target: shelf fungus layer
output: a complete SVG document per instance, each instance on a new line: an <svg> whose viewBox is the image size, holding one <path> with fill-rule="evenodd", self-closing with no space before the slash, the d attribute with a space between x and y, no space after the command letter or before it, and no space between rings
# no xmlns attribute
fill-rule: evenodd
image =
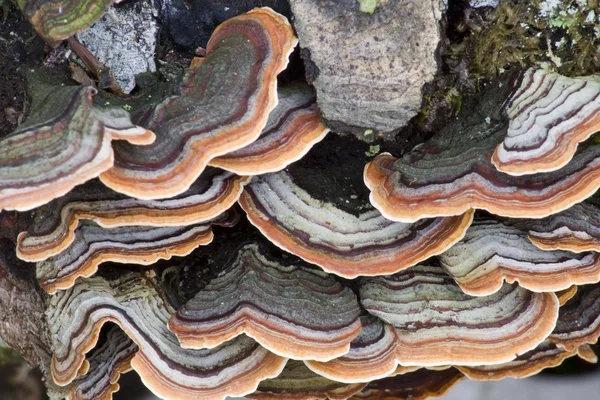
<svg viewBox="0 0 600 400"><path fill-rule="evenodd" d="M474 297L464 294L452 279L439 267L419 265L397 274L385 277L365 278L360 288L361 303L367 311L393 326L397 333L397 361L404 366L429 366L499 364L513 360L517 355L531 350L548 337L555 325L558 315L559 303L555 293L534 293L515 285L505 285L495 294L484 297Z"/></svg>
<svg viewBox="0 0 600 400"><path fill-rule="evenodd" d="M0 210L12 210L25 211L42 205L68 192L76 186L96 177L101 173L112 167L114 158L111 142L115 139L128 140L132 146L151 143L154 139L154 133L133 125L127 112L121 109L100 109L92 105L92 99L95 89L91 87L58 87L42 100L34 99L33 112L24 124L16 131L0 140Z"/></svg>
<svg viewBox="0 0 600 400"><path fill-rule="evenodd" d="M518 282L520 286L536 292L554 292L567 289L573 285L594 283L600 281L600 254L592 252L576 253L561 250L549 251L542 250L535 246L528 240L526 232L515 227L493 220L476 219L460 242L438 257L446 272L452 276L465 293L476 296L490 295L500 289L505 281L509 283Z"/></svg>
<svg viewBox="0 0 600 400"><path fill-rule="evenodd" d="M398 370L398 363L396 357L397 338L395 329L390 325L386 324L378 318L370 315L361 316L362 329L358 337L353 340L348 353L336 359L326 362L311 361L304 361L309 368L320 375L339 382L352 383L368 382L393 375ZM404 367L402 373L410 372L420 367Z"/></svg>
<svg viewBox="0 0 600 400"><path fill-rule="evenodd" d="M521 85L510 100L507 114L510 121L506 136L503 141L496 149L492 157L492 162L500 171L513 175L523 175L557 170L566 165L576 152L579 143L586 140L593 134L600 130L600 76L592 76L571 78L541 69L530 69L525 72Z"/></svg>
<svg viewBox="0 0 600 400"><path fill-rule="evenodd" d="M71 245L75 237L75 233L81 220L92 220L101 227L110 228L128 226L152 226L156 227L181 226L199 223L215 218L235 204L249 178L239 176L210 167L197 179L187 191L171 199L159 200L140 200L128 197L109 189L97 180L79 186L67 194L45 205L34 211L34 221L27 231L19 235L17 245L17 254L20 259L32 262L44 260L61 252Z"/></svg>
<svg viewBox="0 0 600 400"><path fill-rule="evenodd" d="M547 368L552 368L558 366L566 359L580 354L580 349L566 350L549 341L544 341L534 349L530 351L520 355L512 361L506 363L494 365L486 365L469 367L459 366L456 367L470 379L474 380L491 381L500 380L506 378L525 378L536 374ZM588 345L584 345L581 351L585 358L587 354L593 354L592 350Z"/></svg>
<svg viewBox="0 0 600 400"><path fill-rule="evenodd" d="M41 287L51 294L57 291L71 287L79 277L88 277L96 273L100 264L107 262L113 262L127 264L149 265L161 259L169 259L174 256L185 256L197 247L211 242L213 238L212 225L232 226L237 222L238 216L235 212L229 211L216 218L202 223L180 227L150 227L138 226L113 228L107 229L85 220L76 232L74 240L70 246L59 254L37 263L36 268L37 279Z"/></svg>
<svg viewBox="0 0 600 400"><path fill-rule="evenodd" d="M329 131L320 121L315 94L311 87L305 84L294 83L278 88L278 104L270 114L267 123L260 136L256 141L247 146L211 160L209 164L234 172L239 175L256 175L278 171L301 158L311 149L313 145L323 139Z"/></svg>
<svg viewBox="0 0 600 400"><path fill-rule="evenodd" d="M595 197L561 212L539 220L526 220L513 222L516 226L527 231L529 239L538 247L544 250L551 250L560 249L578 253L590 251L600 252L600 205Z"/></svg>
<svg viewBox="0 0 600 400"><path fill-rule="evenodd" d="M363 383L346 384L330 380L315 373L308 369L305 364L300 361L293 360L289 360L282 373L276 378L262 381L259 386L257 392L245 397L256 400L276 400L280 399L293 400L344 400L349 398L357 393L367 385Z"/></svg>
<svg viewBox="0 0 600 400"><path fill-rule="evenodd" d="M267 122L268 115L277 103L277 75L287 66L288 56L296 45L297 40L287 19L268 8L257 8L245 14L229 19L216 29L207 45L207 56L187 70L182 82L173 96L167 98L146 115L140 123L156 133L157 139L152 145L141 148L122 144L115 147L115 167L100 176L102 182L116 191L138 198L151 199L172 197L187 190L204 170L211 159L246 146L257 139Z"/></svg>
<svg viewBox="0 0 600 400"><path fill-rule="evenodd" d="M442 216L459 215L471 209L484 209L495 215L517 218L541 218L564 210L592 195L600 185L600 146L588 141L580 146L573 158L567 165L557 171L521 176L512 176L499 171L492 165L491 158L494 148L504 139L508 126L508 119L504 112L513 82L491 83L479 98L479 102L465 108L458 120L448 125L423 145L398 158L386 153L381 154L366 166L364 174L365 182L371 191L371 202L389 219L406 222L414 222L420 219Z"/></svg>
<svg viewBox="0 0 600 400"><path fill-rule="evenodd" d="M549 338L550 341L570 351L576 349L585 344L595 344L600 336L600 284L580 286L576 294L564 305L560 309L558 320L555 328Z"/></svg>
<svg viewBox="0 0 600 400"><path fill-rule="evenodd" d="M106 322L112 322L120 326L139 348L131 363L132 368L138 372L146 386L160 398L195 399L200 398L223 399L227 396L242 396L255 390L261 380L278 376L287 360L269 352L247 336L240 336L218 347L208 350L190 350L181 348L176 337L166 328L172 310L163 300L164 296L159 285L137 273L130 273L110 279L98 276L80 281L72 288L51 297L47 313L53 344L52 375L55 382L60 385L67 385L89 368L85 356L96 344L100 330Z"/></svg>
<svg viewBox="0 0 600 400"><path fill-rule="evenodd" d="M368 194L358 191L346 194L344 187L336 194L336 187L351 186L352 179L333 185L328 196L322 194L327 191L319 188L327 174L336 174L337 168L348 168L345 164L336 165L336 150L329 147L318 146L310 153L308 161L301 160L284 171L255 177L246 187L239 201L250 221L271 241L281 248L319 266L328 272L348 278L389 274L405 269L436 254L440 254L462 238L473 218L473 211L468 211L462 215L445 218L427 219L411 224L390 221L369 206ZM323 161L315 162L328 147L328 155ZM356 179L365 192L360 175L356 173ZM325 144L333 143L326 139Z"/></svg>
<svg viewBox="0 0 600 400"><path fill-rule="evenodd" d="M84 2L73 0L50 0L46 1L26 0L17 0L16 3L24 14L30 21L40 36L51 44L56 44L60 41L69 37L85 29L94 23L97 19L101 17L109 6L123 0L95 0Z"/></svg>
<svg viewBox="0 0 600 400"><path fill-rule="evenodd" d="M138 349L134 342L117 326L114 326L109 329L103 344L97 347L88 354L86 361L86 366L87 372L72 382L69 386L69 394L67 398L70 400L111 400L113 394L119 390L119 386L118 382L120 375L131 370L131 361Z"/></svg>
<svg viewBox="0 0 600 400"><path fill-rule="evenodd" d="M324 272L302 262L294 263L270 256L256 243L249 243L239 248L225 266L222 272L174 315L169 324L169 329L175 333L184 347L193 348L212 348L243 333L253 338L267 349L283 357L326 361L347 353L351 342L360 333L359 305L354 293Z"/></svg>
<svg viewBox="0 0 600 400"><path fill-rule="evenodd" d="M356 395L352 399L375 400L388 400L399 399L422 400L443 396L456 384L464 379L464 375L455 368L446 368L438 371L423 369L402 375L386 378L372 382Z"/></svg>

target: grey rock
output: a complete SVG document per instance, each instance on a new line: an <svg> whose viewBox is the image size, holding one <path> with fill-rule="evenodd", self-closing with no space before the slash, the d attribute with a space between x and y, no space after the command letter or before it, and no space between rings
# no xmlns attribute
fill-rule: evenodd
<svg viewBox="0 0 600 400"><path fill-rule="evenodd" d="M104 16L88 29L78 34L78 39L104 64L109 67L115 78L125 93L129 93L135 88L135 75L149 71L153 73L156 69L154 58L156 43L157 25L154 17L155 11L149 0L139 0L120 7L110 7Z"/></svg>
<svg viewBox="0 0 600 400"><path fill-rule="evenodd" d="M439 22L443 5L440 0L380 0L373 14L359 12L359 2L355 0L290 0L294 25L298 34L306 67L307 78L316 88L319 104L325 123L331 128L342 133L353 133L362 139L369 140L380 134L389 139L416 114L422 102L422 87L437 73L436 49L441 38Z"/></svg>
<svg viewBox="0 0 600 400"><path fill-rule="evenodd" d="M469 2L470 6L474 8L487 7L491 7L495 8L499 5L499 0L470 0Z"/></svg>

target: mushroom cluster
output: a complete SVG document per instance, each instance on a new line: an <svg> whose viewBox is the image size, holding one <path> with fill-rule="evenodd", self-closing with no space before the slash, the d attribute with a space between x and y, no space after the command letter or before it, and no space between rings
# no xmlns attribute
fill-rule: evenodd
<svg viewBox="0 0 600 400"><path fill-rule="evenodd" d="M18 268L34 269L39 286L46 292L44 308L51 354L50 376L69 399L111 399L120 375L134 369L152 392L164 399L247 397L254 399L423 399L440 396L462 379L485 380L528 377L574 356L596 363L591 347L600 337L600 209L592 195L600 186L600 146L588 138L600 128L600 86L594 77L568 78L538 68L508 73L476 95L473 107L420 146L398 158L386 153L373 156L356 137L330 134L320 119L314 91L306 83L276 83L298 41L287 19L268 8L258 8L222 23L214 32L203 57L194 60L173 92L137 115L95 104L91 87L55 87L35 102L26 124L0 142L0 209L30 211L14 241ZM29 17L48 38L60 39L80 28L39 19L51 12L41 8ZM74 1L71 13L87 12Z"/></svg>

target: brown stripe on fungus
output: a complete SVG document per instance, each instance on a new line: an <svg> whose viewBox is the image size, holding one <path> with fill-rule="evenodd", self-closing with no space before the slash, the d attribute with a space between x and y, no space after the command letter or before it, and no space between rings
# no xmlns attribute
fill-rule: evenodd
<svg viewBox="0 0 600 400"><path fill-rule="evenodd" d="M553 72L541 69L528 69L520 86L511 99L507 112L510 121L507 133L502 143L497 146L491 159L492 163L501 171L513 175L522 175L553 171L562 168L572 159L577 150L578 144L600 130L600 77L594 76L570 78Z"/></svg>
<svg viewBox="0 0 600 400"><path fill-rule="evenodd" d="M490 161L494 148L502 141L508 128L508 120L504 111L514 83L505 81L490 84L485 89L472 107L467 105L458 120L448 125L423 145L398 158L386 153L379 155L365 167L364 176L365 182L371 191L371 203L390 219L405 222L414 222L423 218L458 215L474 208L487 210L492 214L515 218L541 218L564 210L592 195L600 186L600 146L590 142L580 145L571 162L557 171L523 176L512 176L497 170Z"/></svg>
<svg viewBox="0 0 600 400"><path fill-rule="evenodd" d="M552 368L560 365L566 359L574 356L579 355L580 349L566 350L549 341L544 341L534 349L530 351L520 355L512 361L506 363L494 365L486 365L469 367L461 366L456 367L470 379L474 380L489 381L494 381L506 378L525 378L537 374L547 368ZM591 350L588 345L584 345L585 348L581 350L583 354L587 353Z"/></svg>
<svg viewBox="0 0 600 400"><path fill-rule="evenodd" d="M538 248L529 241L525 231L494 220L476 219L468 230L465 236L461 241L441 255L439 259L446 272L451 275L465 293L476 296L483 296L491 294L500 289L504 282L518 282L520 286L536 292L545 292L565 290L571 286L598 282L600 278L600 254L591 252L578 254L561 250L545 251Z"/></svg>
<svg viewBox="0 0 600 400"><path fill-rule="evenodd" d="M397 337L395 329L374 316L367 315L361 317L362 329L359 335L352 342L348 353L340 357L327 362L321 362L310 360L305 362L310 369L320 375L339 382L352 383L369 382L376 379L380 379L394 374L412 372L419 367L399 367L396 358Z"/></svg>
<svg viewBox="0 0 600 400"><path fill-rule="evenodd" d="M221 273L175 314L170 321L169 329L176 334L184 348L212 348L243 333L253 338L265 348L283 357L327 361L347 353L351 342L360 333L359 305L353 292L339 283L331 276L302 262L291 262L270 256L256 241L242 246L234 251Z"/></svg>
<svg viewBox="0 0 600 400"><path fill-rule="evenodd" d="M27 232L20 233L17 243L17 254L20 259L32 262L44 260L65 250L75 240L75 233L81 220L92 220L101 227L108 228L127 226L152 226L156 227L181 226L199 223L214 218L231 207L238 199L249 178L237 176L231 173L209 168L197 179L187 191L171 199L159 200L140 200L131 198L111 190L96 180L77 187L67 194L34 211L34 222Z"/></svg>
<svg viewBox="0 0 600 400"><path fill-rule="evenodd" d="M573 206L566 210L539 220L526 220L512 222L517 226L529 232L528 236L532 243L544 250L552 250L559 249L566 250L578 253L591 251L600 252L600 211L597 199L594 198Z"/></svg>
<svg viewBox="0 0 600 400"><path fill-rule="evenodd" d="M454 368L447 368L438 371L422 369L409 373L392 377L386 378L372 382L360 392L351 398L353 399L374 400L392 400L399 399L422 400L444 396L453 386L465 378L461 372Z"/></svg>
<svg viewBox="0 0 600 400"><path fill-rule="evenodd" d="M257 8L245 14L229 19L216 29L207 45L206 56L201 63L188 69L175 95L167 98L153 109L145 118L143 125L156 132L157 140L152 145L141 148L125 145L115 146L115 167L101 175L102 182L116 191L138 198L151 199L172 197L187 190L204 170L211 159L246 146L257 139L267 122L268 115L277 103L277 75L287 66L288 56L296 45L297 40L287 19L268 8Z"/></svg>
<svg viewBox="0 0 600 400"><path fill-rule="evenodd" d="M85 220L76 232L74 240L71 245L62 252L36 264L36 273L39 284L46 292L51 293L71 287L79 277L88 277L96 273L100 264L107 262L112 262L128 264L150 265L161 259L169 259L174 256L185 256L199 246L208 244L213 240L212 225L231 226L237 222L238 215L231 210L214 219L202 223L179 227L152 227L138 226L113 228L107 229Z"/></svg>
<svg viewBox="0 0 600 400"><path fill-rule="evenodd" d="M578 290L578 285L574 285L567 289L566 289L556 292L557 298L558 296L560 306L564 305L569 300L574 297Z"/></svg>
<svg viewBox="0 0 600 400"><path fill-rule="evenodd" d="M112 167L114 157L111 142L115 140L127 140L133 145L151 143L154 139L153 133L132 124L126 111L119 109L100 109L92 105L92 97L96 90L91 87L57 87L45 99L34 102L34 110L25 123L16 131L0 140L0 210L13 210L24 211L37 207L65 194L76 186L96 177L101 173Z"/></svg>
<svg viewBox="0 0 600 400"><path fill-rule="evenodd" d="M101 327L107 322L112 322L120 326L139 348L131 363L132 368L138 372L146 386L158 396L163 398L190 399L204 398L223 399L227 396L242 396L255 390L261 380L278 376L287 360L269 352L246 336L240 336L216 348L208 350L197 350L181 349L176 337L166 328L172 310L164 301L164 293L148 279L136 273L130 273L110 279L98 276L80 281L72 288L50 298L50 303L46 313L53 340L52 377L58 385L67 385L88 369L84 365L86 353L95 347Z"/></svg>
<svg viewBox="0 0 600 400"><path fill-rule="evenodd" d="M567 302L560 308L559 315L555 328L549 338L549 340L569 351L576 349L585 344L595 344L600 336L600 284L587 285L580 286L575 296Z"/></svg>
<svg viewBox="0 0 600 400"><path fill-rule="evenodd" d="M325 202L296 184L294 176L288 172L281 172L255 177L246 187L239 201L250 221L271 241L279 247L321 267L326 271L347 278L388 274L405 269L436 254L440 254L462 238L473 218L473 211L468 211L460 216L422 220L412 225L388 220L377 211L356 209L354 213L348 212L333 202ZM315 170L313 179L319 179L320 174L328 174L328 170Z"/></svg>
<svg viewBox="0 0 600 400"><path fill-rule="evenodd" d="M359 383L349 384L333 381L316 374L307 368L305 364L300 361L293 360L289 360L286 366L280 375L275 378L262 381L259 386L257 391L245 397L250 399L259 400L274 400L278 399L295 400L345 400L357 393L367 385L364 383Z"/></svg>
<svg viewBox="0 0 600 400"><path fill-rule="evenodd" d="M548 337L555 325L558 315L558 299L554 293L533 293L515 285L505 285L497 292L487 297L473 297L463 293L453 280L439 267L420 265L387 277L364 278L360 288L361 303L366 310L394 327L397 333L397 361L404 366L487 365L504 363L512 360L518 355L531 350Z"/></svg>
<svg viewBox="0 0 600 400"><path fill-rule="evenodd" d="M119 386L118 382L120 375L131 370L131 361L138 349L134 342L118 327L114 326L108 331L107 336L103 344L90 352L85 361L88 370L86 374L73 381L69 386L69 393L67 397L70 400L111 400L113 394L119 390Z"/></svg>
<svg viewBox="0 0 600 400"><path fill-rule="evenodd" d="M256 141L240 149L215 158L210 161L210 165L222 168L240 175L256 175L278 171L301 158L311 149L313 145L323 139L329 131L320 121L315 94L311 87L305 84L295 83L278 88L278 104L270 114L267 123L260 136Z"/></svg>

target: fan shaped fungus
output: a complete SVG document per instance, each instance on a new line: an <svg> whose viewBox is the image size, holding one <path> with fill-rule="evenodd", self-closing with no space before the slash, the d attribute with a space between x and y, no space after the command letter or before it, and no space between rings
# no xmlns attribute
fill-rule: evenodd
<svg viewBox="0 0 600 400"><path fill-rule="evenodd" d="M73 241L80 220L92 220L101 227L108 228L127 226L153 226L157 227L180 226L199 223L214 218L231 207L240 196L243 186L250 178L239 177L231 173L209 168L197 179L187 191L171 199L161 200L137 200L112 191L98 181L92 181L77 187L66 195L49 203L35 211L35 217L32 225L27 232L20 233L17 243L17 254L21 259L32 262L44 260L65 250Z"/></svg>
<svg viewBox="0 0 600 400"><path fill-rule="evenodd" d="M140 349L131 361L132 368L138 372L146 385L157 395L164 398L190 399L205 398L223 399L227 396L239 396L253 392L261 380L277 376L285 365L286 359L272 354L246 336L240 336L216 348L208 350L187 350L180 347L176 338L166 327L171 313L170 308L164 301L158 288L138 274L130 273L109 280L99 276L82 280L69 290L60 292L51 298L47 314L53 342L52 375L55 382L60 385L67 385L89 368L84 355L95 346L102 326L107 322L117 323Z"/></svg>
<svg viewBox="0 0 600 400"><path fill-rule="evenodd" d="M397 361L404 366L431 366L497 364L513 360L517 355L531 350L548 337L555 325L558 315L558 299L554 293L533 293L514 285L505 285L497 292L487 297L472 297L463 293L453 280L439 267L419 265L397 274L385 277L365 278L360 288L360 301L367 311L395 327L397 333Z"/></svg>
<svg viewBox="0 0 600 400"><path fill-rule="evenodd" d="M212 225L233 226L238 220L237 213L229 211L216 218L202 223L180 227L147 227L141 226L113 228L109 229L101 227L92 222L85 221L76 232L74 241L64 252L38 263L36 268L38 281L43 289L52 294L59 290L71 287L78 277L88 277L96 273L99 264L106 262L129 263L134 264L149 265L160 259L169 259L173 256L183 256L188 254L198 246L209 244L213 240Z"/></svg>
<svg viewBox="0 0 600 400"><path fill-rule="evenodd" d="M66 193L76 186L94 178L113 166L113 152L111 141L115 139L127 140L132 144L148 144L154 140L154 134L131 123L128 113L121 109L112 109L102 110L92 105L92 96L96 91L91 87L60 87L54 89L44 100L35 105L34 111L18 130L0 140L0 210L30 210Z"/></svg>
<svg viewBox="0 0 600 400"><path fill-rule="evenodd" d="M461 108L470 110L468 114L463 113L456 122L449 124L429 141L398 159L386 153L378 156L365 167L365 182L371 191L371 201L387 218L404 222L414 222L420 219L441 216L459 215L473 208L484 209L494 214L514 218L541 218L564 210L592 195L600 185L600 146L589 142L581 145L571 161L558 171L516 177L498 171L490 162L491 154L507 132L508 120L504 113L508 89L514 85L511 81L489 84L473 113L468 105Z"/></svg>
<svg viewBox="0 0 600 400"><path fill-rule="evenodd" d="M278 88L278 104L270 114L266 125L258 139L247 146L211 160L209 164L234 172L239 175L257 175L281 170L291 163L303 157L313 145L323 139L330 130L321 124L314 91L306 84L295 83Z"/></svg>
<svg viewBox="0 0 600 400"><path fill-rule="evenodd" d="M229 260L223 271L172 317L168 328L176 334L183 346L189 348L212 348L243 333L253 338L267 349L283 357L326 361L347 353L351 342L360 332L359 306L354 294L326 273L302 263L293 263L271 257L256 243L249 243L239 248Z"/></svg>
<svg viewBox="0 0 600 400"><path fill-rule="evenodd" d="M507 112L510 121L504 141L494 151L491 161L500 171L513 175L521 175L552 171L562 168L571 160L577 149L578 144L600 130L600 77L596 76L571 78L541 69L530 69L525 72L521 85L510 100Z"/></svg>
<svg viewBox="0 0 600 400"><path fill-rule="evenodd" d="M567 289L572 285L594 283L600 281L600 254L591 252L578 254L561 250L551 251L540 250L528 240L525 232L515 227L493 220L475 220L461 241L441 255L439 259L446 272L451 275L465 293L476 296L484 296L494 293L502 287L504 281L509 283L518 282L520 286L538 292L557 291Z"/></svg>
<svg viewBox="0 0 600 400"><path fill-rule="evenodd" d="M142 199L152 199L172 197L187 190L204 170L211 159L246 146L258 138L267 121L268 115L277 103L277 74L287 66L288 56L296 45L297 40L287 19L268 8L258 8L222 23L214 32L207 46L207 57L188 70L175 95L167 98L146 115L142 124L155 132L158 138L153 144L142 149L126 145L115 146L115 166L100 177L103 183L119 192Z"/></svg>
<svg viewBox="0 0 600 400"><path fill-rule="evenodd" d="M286 171L255 177L246 187L239 201L250 221L271 241L281 248L321 267L326 271L348 278L387 274L397 272L444 251L461 239L473 219L473 212L469 211L459 216L426 220L411 224L389 221L376 210L363 208L369 202L363 194L332 193L327 201L319 197L318 188L311 187L307 177L317 182L323 182L322 176L335 173L335 157L330 156L329 164L301 167L295 164Z"/></svg>

